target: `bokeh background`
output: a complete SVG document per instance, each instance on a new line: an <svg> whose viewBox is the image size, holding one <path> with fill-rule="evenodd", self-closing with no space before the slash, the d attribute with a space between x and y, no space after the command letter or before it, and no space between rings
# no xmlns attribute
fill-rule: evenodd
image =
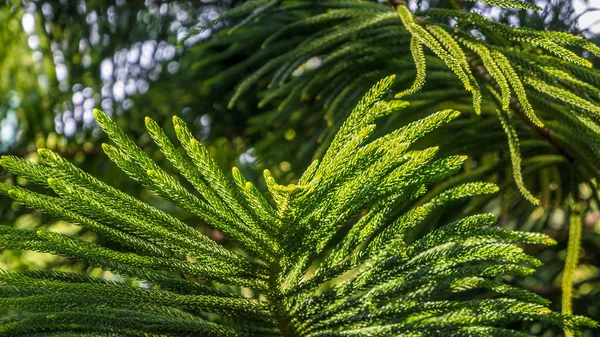
<svg viewBox="0 0 600 337"><path fill-rule="evenodd" d="M195 135L205 143L223 168L239 166L246 176L258 181L262 170L268 166L283 181L293 181L305 167L306 162L285 158L299 158L296 153L283 153L277 158L267 148L278 149L278 141L309 143L314 141L300 138L293 129L266 130L261 123L260 110L251 94L233 109L227 109L231 89L242 77L225 72L251 55L255 50L244 50L239 58L224 57L225 48L207 48L212 36L225 26L219 24L198 34L189 35L198 27L216 19L220 13L242 1L199 0L195 1L87 0L24 1L5 0L0 10L0 154L21 156L37 162L36 148L49 147L104 181L191 222L189 215L164 202L125 177L102 153L101 144L106 140L93 119L92 108L98 108L108 113L139 145L159 162L164 161L145 132L143 118L148 115L170 131L171 115L179 115L193 128ZM545 9L541 12L521 12L501 11L473 4L473 9L514 25L565 31L584 35L596 42L600 40L600 0L537 0L536 4ZM578 293L575 312L599 319L600 315L600 248L600 215L596 212L586 217L582 263L576 277ZM533 251L547 266L535 276L522 281L528 287L552 300L558 309L560 302L560 276L566 253L566 242L551 249ZM69 233L78 233L78 227L29 210L0 195L0 224L21 227L44 227ZM0 268L29 269L52 267L117 277L61 258L31 252L3 251L0 257ZM520 221L519 229L534 229L541 220L546 230L555 231L559 237L565 233L565 211L558 206L531 210ZM444 0L411 1L412 8L443 4ZM23 185L28 183L0 171L0 180ZM219 233L195 223L216 240L223 240ZM79 233L93 240L102 240L89 233ZM587 331L586 336L600 336L599 332ZM548 331L544 335L551 336L556 332ZM204 66L211 63L210 72Z"/></svg>

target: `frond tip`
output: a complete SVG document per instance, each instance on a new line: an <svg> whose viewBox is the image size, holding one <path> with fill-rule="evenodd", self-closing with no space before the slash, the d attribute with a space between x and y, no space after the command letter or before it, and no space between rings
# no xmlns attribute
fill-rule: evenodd
<svg viewBox="0 0 600 337"><path fill-rule="evenodd" d="M471 196L495 193L498 188L494 184L473 182L455 186L429 198L425 193L430 185L439 183L461 169L466 157L458 155L438 159L438 147L411 149L411 145L430 131L459 117L457 110L443 110L375 139L375 119L406 107L406 101L382 99L395 81L393 75L379 82L355 108L334 139L322 161L314 161L296 185L279 185L267 170L264 179L271 195L271 202L234 167L231 180L220 168L180 118L173 121L182 152L154 121L145 119L149 134L182 178L172 177L131 141L104 112L94 111L99 124L114 144L102 146L108 156L133 179L223 233L235 244L230 250L183 222L92 177L48 149L39 150L44 164L35 164L13 157L3 157L0 162L5 169L51 189L57 196L39 194L19 187L0 184L0 192L30 207L77 224L123 246L113 250L75 236L50 231L0 226L0 247L32 250L61 255L110 271L127 280L142 280L145 287L83 275L54 271L0 271L0 307L12 310L0 323L0 336L61 336L77 334L84 336L355 336L529 336L507 328L507 323L534 320L559 325L570 331L595 323L577 316L564 316L547 309L548 301L528 291L503 282L501 275L530 275L541 262L525 253L519 244L553 244L553 240L543 234L512 231L492 226L496 220L492 214L478 214L435 225L430 216L440 207ZM465 292L478 292L477 299L465 299Z"/></svg>

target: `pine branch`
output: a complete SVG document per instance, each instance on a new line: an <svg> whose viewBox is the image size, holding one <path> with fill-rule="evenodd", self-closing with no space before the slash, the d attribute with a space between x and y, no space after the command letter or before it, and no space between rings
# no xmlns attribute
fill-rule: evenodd
<svg viewBox="0 0 600 337"><path fill-rule="evenodd" d="M29 207L74 223L121 245L112 250L80 237L49 231L0 226L0 248L32 250L60 255L115 273L125 280L118 282L69 273L46 271L0 273L0 306L11 311L0 323L0 336L62 335L259 336L528 336L519 323L529 320L563 329L569 334L598 324L589 319L550 311L548 300L510 283L505 278L531 275L542 262L523 251L522 244L551 245L556 242L545 234L513 231L497 226L494 214L446 214L443 209L473 196L487 197L499 190L494 184L473 182L469 171L452 181L448 180L465 166L467 156L444 152L473 148L476 160L504 151L496 142L480 143L454 131L491 132L493 137L505 135L500 128L488 129L497 119L461 118L458 110L429 111L451 100L471 113L490 115L496 101L502 110L512 109L531 127L548 136L548 141L575 158L598 155L598 147L585 141L597 138L598 74L584 67L590 63L567 48L575 45L597 54L600 50L579 36L509 27L474 13L437 8L415 17L403 1L387 1L393 8L371 1L291 2L248 0L214 21L232 25L204 47L221 52L200 62L198 69L209 72L214 61L247 53L249 46L263 48L207 81L208 85L249 73L234 92L230 104L245 103L245 92L266 86L259 106L275 108L262 121L300 123L309 112L320 111L332 130L321 132L322 147L296 184L281 185L269 170L264 171L265 194L234 168L230 179L180 119L172 119L179 146L150 118L145 123L150 136L178 174L171 176L101 111L95 111L96 121L112 142L102 146L105 152L130 178L229 238L227 246L217 243L182 221L99 181L49 150L40 150L41 165L8 156L0 161L5 169L49 190L52 197L0 183L0 192ZM536 200L523 186L519 139L508 115L500 115L508 140L515 180L525 197ZM542 167L562 161L541 153L529 159L530 167ZM509 47L528 43L555 56L513 52ZM486 4L517 8L534 8L517 0L481 0ZM422 139L427 133L442 126L448 135ZM541 122L533 108L549 98ZM450 17L459 21L455 31L444 24ZM487 39L478 39L469 32L476 28ZM499 167L485 164L476 174ZM320 103L298 103L313 97ZM574 114L565 114L564 107L572 107Z"/></svg>
<svg viewBox="0 0 600 337"><path fill-rule="evenodd" d="M76 223L129 247L132 252L115 251L80 238L51 231L0 227L0 248L32 250L62 255L131 279L124 283L70 273L46 271L0 271L0 307L15 311L0 323L0 335L23 336L82 332L98 335L109 332L121 335L275 336L374 335L387 336L412 333L437 336L437 331L460 336L476 332L488 335L529 335L505 328L505 323L534 320L563 327L568 333L597 323L579 316L563 316L548 309L549 301L524 289L504 283L500 275L522 276L531 274L542 262L526 254L519 244L555 244L544 234L512 231L493 226L497 219L491 214L476 214L443 224L415 239L409 238L412 230L425 226L436 209L460 199L497 192L497 186L487 183L467 183L441 191L423 205L416 202L431 184L437 184L459 171L467 157L458 155L437 159L438 146L414 150L410 146L429 132L459 117L458 111L446 110L416 121L386 135L375 137L376 119L408 108L406 103L395 98L384 100L396 79L393 75L378 82L357 104L332 141L322 160L313 162L295 185L279 185L268 170L263 174L274 204L269 204L237 170L233 170L234 182L224 175L179 119L174 119L175 130L189 160L184 157L155 122L146 119L146 126L157 146L195 190L188 190L149 158L102 111L95 112L99 124L115 144L103 146L110 157L132 177L166 199L220 229L235 243L235 251L223 247L176 219L98 181L49 150L38 151L45 164L35 164L8 156L0 162L5 168L53 190L58 197L46 197L15 186L0 184L0 191L31 207ZM461 295L472 290L480 291L481 299L466 299ZM132 280L145 282L146 287L133 286Z"/></svg>
<svg viewBox="0 0 600 337"><path fill-rule="evenodd" d="M561 154L570 162L574 162L574 157L568 153L568 151L552 137L554 131L546 127L537 127L534 122L527 118L520 104L515 98L510 98L509 108L514 111L524 123L537 132L541 136L548 140L557 153ZM488 70L484 66L477 64L467 57L466 59L472 72L476 74L483 79L497 91L501 91L499 84L489 75ZM388 0L388 2L395 10L399 6L404 6L406 5L403 0ZM415 16L415 20L422 21L424 17Z"/></svg>

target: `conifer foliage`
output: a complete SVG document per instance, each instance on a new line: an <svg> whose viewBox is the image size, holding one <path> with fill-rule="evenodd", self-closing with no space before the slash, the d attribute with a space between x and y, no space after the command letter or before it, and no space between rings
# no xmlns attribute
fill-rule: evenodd
<svg viewBox="0 0 600 337"><path fill-rule="evenodd" d="M473 182L450 188L426 200L422 199L429 185L439 182L459 171L465 156L436 157L437 148L411 149L411 144L428 132L458 117L458 111L444 109L380 137L374 137L375 119L406 108L408 104L398 99L383 100L394 80L393 75L377 83L358 104L340 128L322 160L313 162L295 185L280 186L268 171L263 175L269 192L267 198L234 167L231 180L217 165L180 119L174 118L175 130L182 152L153 120L146 119L147 131L180 176L172 176L154 162L103 113L96 110L96 121L113 142L103 148L112 161L133 179L223 233L235 245L225 247L167 213L142 202L94 178L47 149L39 149L42 165L13 157L1 158L3 168L51 190L53 195L42 194L16 186L0 184L0 191L24 205L77 224L120 245L112 250L84 239L52 231L0 227L0 247L31 250L65 256L122 276L124 281L107 280L79 274L48 270L0 272L0 306L12 312L0 320L0 336L442 336L529 336L514 329L516 321L535 320L577 332L579 327L596 323L578 316L565 316L547 309L548 302L540 296L505 282L503 276L522 276L532 273L540 261L524 253L519 244L553 244L553 240L542 234L513 231L493 226L495 219L490 213L463 217L420 236L411 235L411 230L428 221L428 215L436 208L459 199L497 192L494 184Z"/></svg>
<svg viewBox="0 0 600 337"><path fill-rule="evenodd" d="M206 90L213 86L221 89L228 79L234 86L229 106L243 105L249 93L259 91L259 106L265 111L251 121L257 131L277 124L273 137L285 138L286 133L279 130L293 129L301 133L298 139L314 139L311 143L281 141L302 158L311 156L317 144L322 144L317 154L326 148L356 102L376 81L390 74L399 74L395 89L398 96L415 103L401 115L387 119L387 132L407 120L419 118L442 107L458 107L472 118L470 123L458 124L449 135L461 133L464 145L477 144L469 155L497 151L501 140L505 144L501 152L510 159L515 183L523 196L533 204L539 204L539 191L530 191L523 180L521 152L529 152L528 171L559 165L562 180L588 181L600 175L600 118L600 73L584 55L600 56L600 48L583 37L557 31L539 31L523 27L516 27L461 8L453 1L448 1L448 7L438 6L412 12L404 0L376 1L358 0L304 1L251 0L226 12L212 24L225 23L230 25L204 45L196 68L211 75L210 68L224 58L243 59L233 67L215 74L205 82ZM528 2L516 0L481 0L482 4L504 8L542 10ZM257 145L270 158L279 159L270 139ZM485 123L477 115L490 116L499 121L495 127ZM456 138L437 135L438 144L459 142ZM505 134L503 139L489 138L497 131ZM240 73L247 73L245 79L238 84ZM244 54L249 48L256 51L248 56ZM573 169L563 170L564 164L571 165ZM215 50L224 51L214 58Z"/></svg>

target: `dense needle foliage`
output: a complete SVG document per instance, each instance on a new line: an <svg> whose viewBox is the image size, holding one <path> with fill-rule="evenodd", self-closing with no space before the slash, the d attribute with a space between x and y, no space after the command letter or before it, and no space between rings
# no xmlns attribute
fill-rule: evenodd
<svg viewBox="0 0 600 337"><path fill-rule="evenodd" d="M453 132L435 137L437 144L452 143L451 148L466 147L471 156L480 157L481 153L496 151L501 141L508 141L515 182L522 194L535 205L540 202L524 185L521 170L521 141L537 158L531 168L535 170L567 161L576 172L561 170L561 179L585 181L600 175L599 129L600 125L600 74L587 59L580 56L582 50L600 56L600 47L582 37L562 32L540 31L497 22L474 11L433 7L413 14L404 3L391 1L395 6L369 1L286 1L252 0L225 13L216 23L230 20L238 24L221 32L204 47L205 52L194 67L210 74L211 68L224 57L243 58L248 48L259 50L234 66L216 73L203 84L207 91L212 86L222 89L226 83L236 84L229 107L242 103L245 94L257 87L261 94L260 107L273 108L251 120L258 130L275 125L278 129L258 144L258 149L266 151L265 160L278 159L278 147L270 146L279 140L297 154L300 162L313 155L315 145L321 143L317 156L325 149L355 103L379 79L392 73L400 74L396 85L397 95L416 102L411 109L386 120L386 132L410 121L420 118L440 107L459 107L473 117L451 128ZM537 6L518 1L480 1L493 6L540 10ZM313 142L284 142L289 128ZM480 114L500 119L501 123L482 123ZM249 74L239 83L239 73Z"/></svg>
<svg viewBox="0 0 600 337"><path fill-rule="evenodd" d="M227 249L174 218L95 179L47 149L39 149L44 164L36 164L13 157L2 157L2 167L35 183L49 187L57 196L42 195L19 187L1 185L2 192L28 206L82 225L122 245L123 250L113 250L58 232L3 227L0 241L3 247L34 250L62 255L144 282L144 287L58 271L2 272L3 306L17 311L3 319L0 335L10 336L53 335L69 331L90 335L144 336L149 335L184 336L198 334L209 336L395 336L491 336L522 335L507 328L507 323L525 320L537 320L576 331L579 326L595 324L578 316L563 316L546 308L547 301L537 295L504 282L502 275L529 275L540 261L524 253L518 244L553 244L553 240L542 234L506 230L492 226L496 218L490 214L477 214L446 224L421 237L411 238L410 231L426 220L433 209L454 200L498 191L494 184L471 182L445 191L424 203L415 203L431 185L459 171L465 156L436 157L437 147L414 151L409 146L424 134L460 115L454 110L441 111L374 140L375 119L406 108L407 101L381 99L393 83L393 76L379 82L360 102L338 132L324 158L311 164L296 184L280 186L267 170L264 174L273 205L234 168L232 181L227 178L181 120L174 117L175 132L188 158L184 157L152 119L146 119L146 128L164 155L194 189L190 190L156 164L102 112L95 111L96 120L115 145L104 144L105 154L133 179L215 227L235 243L234 249ZM465 299L459 295L480 289L492 290L497 296Z"/></svg>
<svg viewBox="0 0 600 337"><path fill-rule="evenodd" d="M82 146L82 152L99 156L88 166L45 147L27 157L3 155L0 194L15 201L0 208L21 211L17 204L45 214L42 220L77 225L28 227L3 219L0 225L0 249L55 254L55 268L0 271L0 336L477 336L590 335L599 325L581 314L597 316L598 289L590 291L598 272L577 268L582 260L591 267L600 243L593 226L600 207L600 73L595 65L600 47L580 35L528 27L527 18L542 10L531 1L507 0L452 1L408 1L324 0L249 0L195 4L109 3L109 15L74 21L70 11L103 13L104 4L51 2L42 12L54 60L74 59L68 70L78 77L105 54L122 43L152 36L167 49L175 21L188 35L171 59L154 55L152 66L134 76L151 77L167 62L183 69L156 83L148 95L135 100L153 110L142 124L134 121L144 109L121 106L92 114L105 135L99 135L92 120L87 121L78 139L111 139L111 144ZM243 125L249 154L259 156L254 168L268 168L259 180L245 162L228 173L230 144L216 152L200 142L209 136L194 129L209 115L214 119L207 132L230 133L226 120ZM42 110L64 106L65 89L54 98L49 91L30 96L27 104L41 109L22 115L29 132L61 127L69 110L54 122ZM17 86L34 87L26 75L12 76L11 70L29 62L9 57L2 61L0 89ZM1 56L19 52L19 30L6 19L1 33L12 38ZM549 261L548 271L561 294L542 289L541 260ZM56 43L54 34L82 30L79 44ZM188 31L194 16L219 11L218 19ZM167 127L164 112L179 95L173 108L185 112ZM508 12L498 19L479 12L496 6ZM558 228L549 215L557 208L566 220ZM105 43L91 43L95 29L104 32ZM188 106L209 110L201 119ZM116 19L137 21L134 31ZM0 19L14 13L15 7L0 11ZM116 166L105 166L104 153ZM116 171L132 178L127 183Z"/></svg>

